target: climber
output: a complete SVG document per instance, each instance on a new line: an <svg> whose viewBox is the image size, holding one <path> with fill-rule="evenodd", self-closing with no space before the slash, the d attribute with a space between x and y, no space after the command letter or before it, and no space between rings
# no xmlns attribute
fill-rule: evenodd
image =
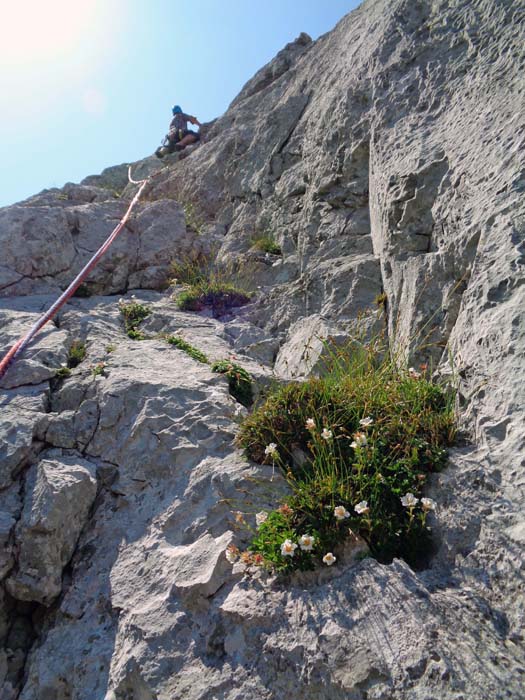
<svg viewBox="0 0 525 700"><path fill-rule="evenodd" d="M183 113L180 105L175 105L172 109L173 118L170 123L169 132L165 138L162 146L157 149L155 153L160 159L167 153L171 153L176 150L178 151L182 150L188 145L196 142L200 140L200 133L187 129L187 121L200 127L201 123L193 116Z"/></svg>

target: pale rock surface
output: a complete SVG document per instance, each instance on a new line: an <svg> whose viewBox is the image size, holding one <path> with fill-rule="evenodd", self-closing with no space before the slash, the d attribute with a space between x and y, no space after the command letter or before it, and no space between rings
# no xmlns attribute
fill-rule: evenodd
<svg viewBox="0 0 525 700"><path fill-rule="evenodd" d="M60 592L62 571L74 552L78 537L87 519L88 514L97 492L97 480L93 465L79 458L62 456L58 459L51 459L46 456L29 470L25 479L25 492L24 507L15 532L15 545L18 551L16 571L5 581L7 590L15 599L38 602L49 605Z"/></svg>
<svg viewBox="0 0 525 700"><path fill-rule="evenodd" d="M1 389L0 456L1 572L15 582L33 535L23 524L30 513L30 475L37 473L42 450L54 449L54 463L80 459L100 490L68 556L53 559L54 603L47 609L48 591L31 603L10 583L0 586L0 697L21 700L282 700L503 700L524 698L525 391L524 386L525 154L524 89L525 6L521 0L366 1L315 43L302 35L249 81L224 115L211 125L204 143L162 163L147 159L137 163L137 173L155 173L121 241L87 283L100 296L73 299L4 379ZM404 562L343 561L311 578L279 581L229 566L222 553L230 539L242 546L251 535L238 527L232 512L254 513L270 506L285 487L269 466L249 465L235 447L236 420L243 411L228 394L226 380L166 343L161 333L177 333L214 359L231 356L256 375L259 386L271 380L275 357L280 377L306 373L305 346L320 324L343 334L385 293L387 310L379 325L410 364L425 360L458 383L458 416L465 443L451 450L449 467L434 477L429 494L439 505L435 522L437 553L426 571L412 571ZM136 188L125 183L125 165L78 184L48 191L0 212L0 239L5 253L0 270L0 343L6 348L28 327L110 231ZM163 289L172 257L220 245L220 258L236 266L257 292L254 302L224 320L178 312ZM136 343L125 336L116 297L137 286L137 297L154 311L142 325L149 339ZM87 358L62 382L54 378L74 339L86 342ZM254 238L273 235L283 254L270 262L252 252ZM184 218L190 204L202 222L200 237ZM107 362L103 376L93 377L90 365Z"/></svg>

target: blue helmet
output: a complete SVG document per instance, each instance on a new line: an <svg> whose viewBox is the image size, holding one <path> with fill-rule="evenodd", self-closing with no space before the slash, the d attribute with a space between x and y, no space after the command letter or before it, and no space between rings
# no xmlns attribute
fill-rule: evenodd
<svg viewBox="0 0 525 700"><path fill-rule="evenodd" d="M172 113L173 115L182 113L182 110L180 106L179 105L175 105L172 109Z"/></svg>

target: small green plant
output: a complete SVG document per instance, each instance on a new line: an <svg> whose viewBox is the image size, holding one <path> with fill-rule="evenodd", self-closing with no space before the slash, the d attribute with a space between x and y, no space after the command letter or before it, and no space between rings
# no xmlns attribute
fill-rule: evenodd
<svg viewBox="0 0 525 700"><path fill-rule="evenodd" d="M106 346L105 350L108 354L113 352L116 350L116 346L112 344Z"/></svg>
<svg viewBox="0 0 525 700"><path fill-rule="evenodd" d="M228 380L229 390L232 396L243 405L247 407L251 406L253 402L252 380L250 374L240 366L228 360L222 360L215 362L212 366L212 371L218 373L225 374Z"/></svg>
<svg viewBox="0 0 525 700"><path fill-rule="evenodd" d="M443 468L447 459L446 448L455 438L454 392L449 388L435 384L421 371L400 369L379 341L367 347L333 348L326 376L278 387L242 422L238 440L250 459L280 468L287 478L291 492L276 516L271 512L248 549L262 557L266 565L280 571L311 568L321 564L332 565L343 541L355 533L366 542L372 556L385 563L399 556L414 566L424 565L432 550L431 533L427 525L427 515L436 506L422 493L429 474Z"/></svg>
<svg viewBox="0 0 525 700"><path fill-rule="evenodd" d="M214 316L219 317L225 314L232 308L242 306L250 301L251 293L237 284L230 269L217 261L215 254L202 255L195 259L185 258L172 264L173 282L185 284L188 288L177 294L176 303L179 309L186 311L199 311L206 307L210 307Z"/></svg>
<svg viewBox="0 0 525 700"><path fill-rule="evenodd" d="M86 348L85 344L80 341L74 341L71 346L69 350L68 357L68 367L73 368L77 367L85 358L86 354Z"/></svg>
<svg viewBox="0 0 525 700"><path fill-rule="evenodd" d="M252 240L252 245L255 249L274 255L281 255L281 250L280 246L276 243L272 235L266 234Z"/></svg>
<svg viewBox="0 0 525 700"><path fill-rule="evenodd" d="M65 365L63 365L56 371L55 376L55 378L62 379L63 379L70 376L71 374L71 369Z"/></svg>
<svg viewBox="0 0 525 700"><path fill-rule="evenodd" d="M129 337L134 340L143 340L147 337L136 327L152 312L150 308L136 301L136 297L132 294L131 301L127 302L123 299L119 299L119 309L124 319L124 323L126 332Z"/></svg>
<svg viewBox="0 0 525 700"><path fill-rule="evenodd" d="M94 377L99 376L107 376L106 370L107 364L104 362L100 362L92 366L91 371L91 372Z"/></svg>
<svg viewBox="0 0 525 700"><path fill-rule="evenodd" d="M166 339L168 343L187 353L191 357L197 361L206 364L210 364L210 362L206 355L179 336L170 336Z"/></svg>

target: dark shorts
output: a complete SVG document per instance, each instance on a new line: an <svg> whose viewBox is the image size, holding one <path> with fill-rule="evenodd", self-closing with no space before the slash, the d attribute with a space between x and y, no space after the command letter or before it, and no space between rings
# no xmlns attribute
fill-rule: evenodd
<svg viewBox="0 0 525 700"><path fill-rule="evenodd" d="M196 132L187 129L182 132L182 135L179 139L179 132L174 132L173 136L168 134L168 138L170 142L175 144L183 138L188 135L192 135L196 137L196 141L200 140L200 132Z"/></svg>
<svg viewBox="0 0 525 700"><path fill-rule="evenodd" d="M184 137L191 134L191 135L195 136L197 141L200 140L200 134L201 133L190 130L185 130L184 133Z"/></svg>

